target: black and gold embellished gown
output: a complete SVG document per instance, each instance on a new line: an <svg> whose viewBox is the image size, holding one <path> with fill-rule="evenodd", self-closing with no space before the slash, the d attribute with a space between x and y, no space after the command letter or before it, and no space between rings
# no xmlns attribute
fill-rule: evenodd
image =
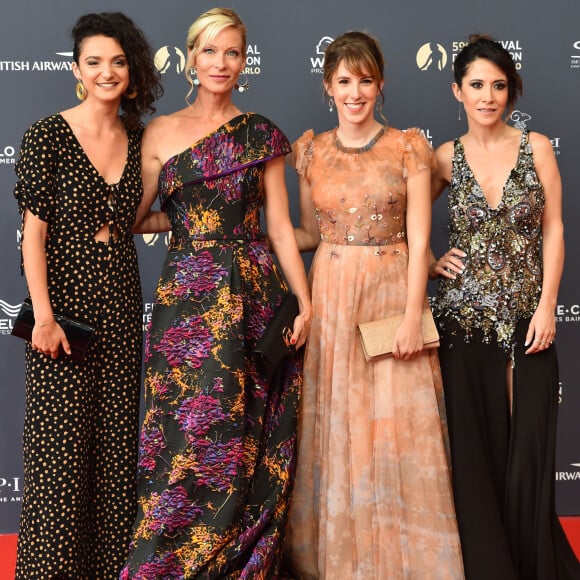
<svg viewBox="0 0 580 580"><path fill-rule="evenodd" d="M554 465L558 396L558 364L555 346L533 355L525 355L525 338L530 320L538 305L542 285L541 228L545 200L542 185L537 176L527 132L522 132L518 160L504 187L502 199L496 208L490 207L466 160L463 145L459 139L455 140L451 182L449 187L450 245L466 252L465 272L454 280L444 279L439 282L435 311L441 332L440 356L451 446L454 496L467 580L556 580L580 578L580 568L556 516L554 501ZM508 371L513 376L513 399L511 409L508 393Z"/></svg>
<svg viewBox="0 0 580 580"><path fill-rule="evenodd" d="M142 343L142 301L136 249L131 231L142 192L140 169L141 131L129 132L128 156L121 180L116 185L107 184L91 163L65 119L58 114L36 122L25 134L16 168L18 179L15 192L21 214L27 210L48 224L47 257L49 293L54 310L64 310L97 325L97 335L84 361L77 362L65 356L54 360L26 346L26 402L23 439L24 463L24 490L17 555L17 580L108 580L118 577L127 549L136 508L135 488ZM95 234L108 222L117 234L107 243L96 241Z"/></svg>

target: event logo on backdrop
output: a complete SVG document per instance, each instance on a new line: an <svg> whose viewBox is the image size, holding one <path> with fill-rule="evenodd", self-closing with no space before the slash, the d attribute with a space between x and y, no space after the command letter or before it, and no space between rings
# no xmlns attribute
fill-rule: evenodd
<svg viewBox="0 0 580 580"><path fill-rule="evenodd" d="M446 49L442 44L433 41L425 43L418 48L416 55L416 64L420 71L443 71L448 63L448 54L451 53L451 60L453 63L457 55L468 43L467 41L452 41L450 49ZM522 68L523 56L523 52L520 40L497 40L511 55L518 70ZM580 41L575 44L580 45Z"/></svg>
<svg viewBox="0 0 580 580"><path fill-rule="evenodd" d="M329 44L333 42L333 38L329 36L322 36L317 43L315 47L315 56L310 57L310 66L311 64L310 73L313 74L323 74L324 59L324 55L325 51Z"/></svg>
<svg viewBox="0 0 580 580"><path fill-rule="evenodd" d="M156 51L154 58L154 62L155 66L160 73L161 74L165 74L169 71L175 72L177 74L181 74L184 70L186 59L182 50L174 46L165 45Z"/></svg>
<svg viewBox="0 0 580 580"><path fill-rule="evenodd" d="M22 478L20 477L10 475L8 476L0 476L0 504L7 503L21 502L22 484Z"/></svg>
<svg viewBox="0 0 580 580"><path fill-rule="evenodd" d="M68 72L72 70L71 52L55 52L56 56L64 57L68 60L22 60L0 59L0 72L23 72L40 71L44 72L61 71L66 71Z"/></svg>
<svg viewBox="0 0 580 580"><path fill-rule="evenodd" d="M511 114L508 120L512 126L522 131L527 129L527 125L528 121L531 121L532 117L531 115L525 112L515 109ZM561 137L551 137L550 140L554 153L556 156L560 155L560 145Z"/></svg>
<svg viewBox="0 0 580 580"><path fill-rule="evenodd" d="M571 69L580 69L580 40L579 40L572 43L573 54L570 56L571 62Z"/></svg>
<svg viewBox="0 0 580 580"><path fill-rule="evenodd" d="M16 154L16 148L10 145L2 146L0 144L0 165L11 165L15 164Z"/></svg>
<svg viewBox="0 0 580 580"><path fill-rule="evenodd" d="M441 71L447 66L448 57L446 49L441 44L434 42L429 42L422 45L418 50L416 54L416 63L418 68L422 71L434 70Z"/></svg>
<svg viewBox="0 0 580 580"><path fill-rule="evenodd" d="M0 335L10 335L13 327L13 320L19 312L21 305L20 303L13 305L1 299L0 300L0 313L3 314L0 318Z"/></svg>
<svg viewBox="0 0 580 580"><path fill-rule="evenodd" d="M179 48L175 46L165 45L158 49L154 56L154 63L156 68L162 75L166 74L170 71L179 75L183 73L186 62L186 58L184 52ZM243 73L247 75L257 75L261 73L261 52L257 44L251 44L247 46L246 57L246 65Z"/></svg>

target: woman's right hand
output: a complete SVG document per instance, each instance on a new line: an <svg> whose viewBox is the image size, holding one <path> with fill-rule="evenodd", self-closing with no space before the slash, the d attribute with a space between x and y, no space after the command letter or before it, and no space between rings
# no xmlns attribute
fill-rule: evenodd
<svg viewBox="0 0 580 580"><path fill-rule="evenodd" d="M458 274L460 275L465 271L465 266L463 260L468 254L457 248L451 248L435 262L431 263L429 270L429 279L434 280L439 277L443 277L451 279L455 279Z"/></svg>
<svg viewBox="0 0 580 580"><path fill-rule="evenodd" d="M62 349L67 355L71 354L70 346L63 329L55 320L36 323L33 329L31 343L32 349L50 356L54 359L58 358L60 354L62 344Z"/></svg>

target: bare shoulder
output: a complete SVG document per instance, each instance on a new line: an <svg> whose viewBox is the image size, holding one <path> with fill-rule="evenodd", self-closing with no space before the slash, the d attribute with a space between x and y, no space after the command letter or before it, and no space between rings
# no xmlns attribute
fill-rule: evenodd
<svg viewBox="0 0 580 580"><path fill-rule="evenodd" d="M447 141L437 147L435 151L435 155L437 159L438 163L446 163L444 162L450 163L453 157L454 147L454 141Z"/></svg>
<svg viewBox="0 0 580 580"><path fill-rule="evenodd" d="M553 150L551 141L548 137L540 133L534 132L530 132L528 138L531 146L535 157L548 155L551 156L553 155Z"/></svg>

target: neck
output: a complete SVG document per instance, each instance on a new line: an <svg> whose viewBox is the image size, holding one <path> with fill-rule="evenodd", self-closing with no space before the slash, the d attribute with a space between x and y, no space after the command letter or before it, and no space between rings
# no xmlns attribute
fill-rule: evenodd
<svg viewBox="0 0 580 580"><path fill-rule="evenodd" d="M188 108L189 114L201 119L209 121L228 119L242 112L232 103L230 92L224 95L208 94L204 92L200 92L193 103Z"/></svg>
<svg viewBox="0 0 580 580"><path fill-rule="evenodd" d="M347 123L340 123L336 131L336 135L342 145L346 147L361 147L365 145L380 131L383 126L373 118L368 123L355 125Z"/></svg>

